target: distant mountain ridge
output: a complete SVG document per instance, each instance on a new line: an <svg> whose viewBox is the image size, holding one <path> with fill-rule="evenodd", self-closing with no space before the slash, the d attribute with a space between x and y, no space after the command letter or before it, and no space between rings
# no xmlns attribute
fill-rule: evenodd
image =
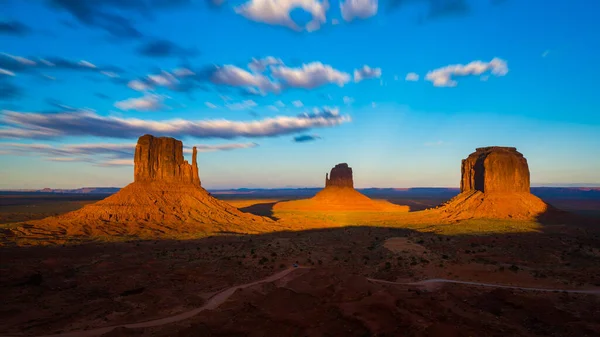
<svg viewBox="0 0 600 337"><path fill-rule="evenodd" d="M372 197L396 195L401 196L426 196L437 195L441 196L458 194L460 188L444 187L414 187L410 188L357 188L358 191ZM322 189L319 187L308 187L306 188L249 188L227 189L208 189L209 192L215 195L232 195L273 196L277 196L289 194L300 197L305 196L312 196ZM600 196L600 187L531 187L531 193L541 197L576 197L587 196L596 198ZM12 189L0 190L0 193L37 193L60 194L114 194L122 188L116 187L83 187L75 189L58 189L46 188L37 190L35 189Z"/></svg>

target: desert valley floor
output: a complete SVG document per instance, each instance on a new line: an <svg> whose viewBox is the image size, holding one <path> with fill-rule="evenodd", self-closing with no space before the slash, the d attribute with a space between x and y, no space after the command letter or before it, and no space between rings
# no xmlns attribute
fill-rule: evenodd
<svg viewBox="0 0 600 337"><path fill-rule="evenodd" d="M5 236L0 274L0 336L39 336L71 332L70 336L98 335L109 336L507 336L598 336L600 332L600 286L600 241L599 218L591 213L598 201L591 198L556 198L546 201L573 206L559 219L540 218L535 221L473 219L469 220L432 222L414 212L401 211L309 212L282 207L286 200L308 197L287 192L216 192L212 194L245 211L272 218L273 231L261 234L220 233L195 239L177 240L135 240L130 237L89 242L64 242L60 245L17 247ZM24 221L73 210L103 197L87 195L23 194L2 196L2 223ZM413 211L434 206L452 197L452 192L423 193L416 195L378 195L372 191L372 199L412 206ZM190 317L126 327L120 325L177 317L186 313L196 313ZM517 287L523 289L443 282L438 279ZM281 279L268 278L283 272ZM567 292L583 290L590 293ZM431 282L408 284L426 280Z"/></svg>

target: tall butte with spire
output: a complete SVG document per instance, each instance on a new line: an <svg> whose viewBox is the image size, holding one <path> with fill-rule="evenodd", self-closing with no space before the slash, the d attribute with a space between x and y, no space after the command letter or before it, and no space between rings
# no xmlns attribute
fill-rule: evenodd
<svg viewBox="0 0 600 337"><path fill-rule="evenodd" d="M326 173L325 182L325 188L318 192L313 198L279 203L273 207L277 210L294 210L317 211L375 211L408 212L410 207L406 206L396 205L383 200L375 200L371 199L354 189L353 170L347 163L341 163L334 166L329 173Z"/></svg>
<svg viewBox="0 0 600 337"><path fill-rule="evenodd" d="M461 193L443 206L442 210L449 219L485 218L530 220L534 219L550 209L550 206L537 197L530 193L530 172L526 158L513 147L505 147L494 146L478 148L461 162Z"/></svg>
<svg viewBox="0 0 600 337"><path fill-rule="evenodd" d="M193 147L191 164L184 159L182 142L173 138L144 135L139 138L136 146L134 158L134 181L113 195L79 210L58 216L29 222L12 230L16 236L58 236L62 237L131 235L141 237L166 237L197 236L202 233L228 232L257 233L269 228L273 223L270 219L241 212L236 208L211 196L201 185L197 164L197 149Z"/></svg>

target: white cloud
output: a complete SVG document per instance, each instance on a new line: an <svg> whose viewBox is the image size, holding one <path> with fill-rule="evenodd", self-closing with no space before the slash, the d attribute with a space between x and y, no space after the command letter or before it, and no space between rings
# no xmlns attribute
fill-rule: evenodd
<svg viewBox="0 0 600 337"><path fill-rule="evenodd" d="M280 100L279 100L275 102L274 105L281 108L285 107L285 104Z"/></svg>
<svg viewBox="0 0 600 337"><path fill-rule="evenodd" d="M109 71L100 71L100 73L110 78L117 78L120 76L117 73Z"/></svg>
<svg viewBox="0 0 600 337"><path fill-rule="evenodd" d="M257 103L252 100L244 100L244 101L236 103L225 104L226 107L232 110L241 110L251 108L257 106Z"/></svg>
<svg viewBox="0 0 600 337"><path fill-rule="evenodd" d="M102 166L112 166L133 165L133 158L136 146L136 143L123 143L119 144L103 143L95 143L71 145L53 145L34 143L0 143L0 155L39 156L48 161L65 162L87 162ZM210 144L202 144L196 145L198 152L204 152L225 151L239 149L253 148L260 145L251 141L246 143ZM186 146L183 152L190 154L193 152L192 147Z"/></svg>
<svg viewBox="0 0 600 337"><path fill-rule="evenodd" d="M40 58L39 61L45 65L50 67L54 67L55 65L55 64L49 61L42 58Z"/></svg>
<svg viewBox="0 0 600 337"><path fill-rule="evenodd" d="M408 81L418 81L420 76L412 71L405 76L405 80Z"/></svg>
<svg viewBox="0 0 600 337"><path fill-rule="evenodd" d="M204 152L225 151L239 149L253 148L259 146L259 144L252 142L246 143L233 143L227 144L207 145L205 144L195 145L198 152ZM192 153L192 147L184 148L184 153Z"/></svg>
<svg viewBox="0 0 600 337"><path fill-rule="evenodd" d="M251 20L264 23L283 26L299 31L306 29L309 32L319 29L321 24L326 23L326 12L329 7L328 0L321 2L317 0L250 0L244 4L235 7L235 12ZM291 11L297 8L301 8L312 15L312 20L304 27L299 27L290 16Z"/></svg>
<svg viewBox="0 0 600 337"><path fill-rule="evenodd" d="M5 139L25 138L34 139L51 139L82 136L90 136L131 139L147 133L175 137L217 138L228 139L238 137L269 137L302 132L314 128L331 127L352 121L350 116L340 114L338 109L324 108L320 112L310 114L306 113L296 116L281 116L251 121L209 120L195 120L179 119L158 121L106 116L102 116L90 111L72 111L50 114L21 112L2 110L0 121L4 126L0 129L0 138Z"/></svg>
<svg viewBox="0 0 600 337"><path fill-rule="evenodd" d="M151 90L155 87L159 86L172 88L176 86L180 81L172 74L166 71L162 71L161 73L157 74L152 74L148 75L141 79L136 79L128 82L128 87L134 90L139 91L147 91Z"/></svg>
<svg viewBox="0 0 600 337"><path fill-rule="evenodd" d="M0 53L0 55L4 55L6 57L10 58L19 63L26 65L34 65L38 64L36 62L29 59L23 57L10 54L6 53L2 52L4 53Z"/></svg>
<svg viewBox="0 0 600 337"><path fill-rule="evenodd" d="M191 76L195 75L195 72L187 68L178 68L173 70L173 74L177 77L184 77Z"/></svg>
<svg viewBox="0 0 600 337"><path fill-rule="evenodd" d="M85 67L89 68L93 68L93 69L97 68L97 66L87 61L83 60L82 60L78 62L79 65Z"/></svg>
<svg viewBox="0 0 600 337"><path fill-rule="evenodd" d="M232 65L227 65L218 68L213 74L211 79L214 83L240 87L254 88L258 90L262 93L273 92L278 93L281 89L280 85L272 81L264 75L253 73Z"/></svg>
<svg viewBox="0 0 600 337"><path fill-rule="evenodd" d="M320 62L312 62L307 64L303 64L301 68L291 68L284 66L277 66L271 67L272 75L273 77L283 81L287 86L297 88L312 89L330 83L334 83L341 87L350 81L350 75L346 73L337 70L328 65L325 65Z"/></svg>
<svg viewBox="0 0 600 337"><path fill-rule="evenodd" d="M354 70L354 80L355 82L359 82L365 79L377 78L381 77L381 68L372 68L367 65L365 65L361 68L357 69Z"/></svg>
<svg viewBox="0 0 600 337"><path fill-rule="evenodd" d="M298 108L302 107L304 106L303 102L299 100L296 100L292 102L292 105Z"/></svg>
<svg viewBox="0 0 600 337"><path fill-rule="evenodd" d="M161 74L151 75L147 75L147 80L152 84L158 86L171 86L177 83L178 82L177 78L168 72L162 70Z"/></svg>
<svg viewBox="0 0 600 337"><path fill-rule="evenodd" d="M378 8L378 0L347 0L340 3L341 14L345 21L351 21L356 18L365 19L373 16L377 14Z"/></svg>
<svg viewBox="0 0 600 337"><path fill-rule="evenodd" d="M160 110L164 108L163 101L163 97L156 95L144 95L143 97L137 98L132 98L121 101L115 103L115 107L116 107L122 110L147 111L156 111Z"/></svg>
<svg viewBox="0 0 600 337"><path fill-rule="evenodd" d="M204 103L207 107L213 109L218 107L214 104L210 102L206 102Z"/></svg>
<svg viewBox="0 0 600 337"><path fill-rule="evenodd" d="M267 108L275 112L279 112L280 111L278 107L273 105L269 105L268 107L267 105Z"/></svg>
<svg viewBox="0 0 600 337"><path fill-rule="evenodd" d="M344 104L349 105L350 105L356 100L353 98L348 96L344 96L343 99Z"/></svg>
<svg viewBox="0 0 600 337"><path fill-rule="evenodd" d="M15 76L15 73L11 71L1 68L0 69L0 75Z"/></svg>
<svg viewBox="0 0 600 337"><path fill-rule="evenodd" d="M260 59L253 58L251 62L248 64L248 68L252 71L261 73L265 71L268 66L275 65L279 65L283 64L283 60L270 56L268 56L268 57Z"/></svg>
<svg viewBox="0 0 600 337"><path fill-rule="evenodd" d="M128 83L128 87L134 90L139 91L146 91L152 89L152 86L151 86L144 82L139 80L133 80Z"/></svg>
<svg viewBox="0 0 600 337"><path fill-rule="evenodd" d="M489 62L477 61L473 61L465 65L459 64L451 65L433 70L427 73L426 80L431 81L435 87L453 87L457 85L456 81L451 78L454 76L459 76L480 75L488 71L495 76L505 76L508 72L507 62L499 58L494 58Z"/></svg>

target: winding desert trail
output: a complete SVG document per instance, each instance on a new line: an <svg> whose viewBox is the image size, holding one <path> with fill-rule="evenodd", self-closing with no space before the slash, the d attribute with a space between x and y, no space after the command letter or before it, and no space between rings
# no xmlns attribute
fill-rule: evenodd
<svg viewBox="0 0 600 337"><path fill-rule="evenodd" d="M263 283L272 282L281 279L297 269L306 269L310 267L297 266L299 267L292 267L270 276L264 279L249 283L232 287L218 293L213 296L201 307L169 317L129 324L123 324L89 330L84 330L74 331L50 335L38 336L41 337L79 337L98 336L111 331L116 328L122 327L129 328L142 328L153 327L180 321L190 318L205 310L211 310L215 309L225 302L235 291Z"/></svg>
<svg viewBox="0 0 600 337"><path fill-rule="evenodd" d="M225 302L237 289L242 289L263 283L272 282L281 279L297 269L310 269L310 267L297 266L289 268L263 279L242 285L235 286L222 291L213 296L201 307L169 317L129 324L123 324L100 328L89 330L82 330L50 335L37 336L40 337L84 337L99 336L120 327L131 328L142 328L153 327L180 321L190 318L205 310L211 310L215 309ZM425 286L430 284L449 283L469 285L496 288L515 289L529 291L552 292L562 292L586 294L600 295L600 289L585 290L567 289L555 289L524 287L485 283L443 279L429 279L416 282L402 283L404 282L395 282L377 279L367 278L371 282L383 284L418 286ZM0 336L1 337L23 337L21 336Z"/></svg>
<svg viewBox="0 0 600 337"><path fill-rule="evenodd" d="M419 286L425 286L429 284L449 283L471 285L476 286L496 288L512 289L529 291L552 292L562 292L586 294L591 294L600 295L600 289L583 290L571 289L550 289L546 288L524 287L495 284L464 281L444 279L429 279L416 282L405 283L388 281L368 278L369 281L377 283L388 284L400 285Z"/></svg>

